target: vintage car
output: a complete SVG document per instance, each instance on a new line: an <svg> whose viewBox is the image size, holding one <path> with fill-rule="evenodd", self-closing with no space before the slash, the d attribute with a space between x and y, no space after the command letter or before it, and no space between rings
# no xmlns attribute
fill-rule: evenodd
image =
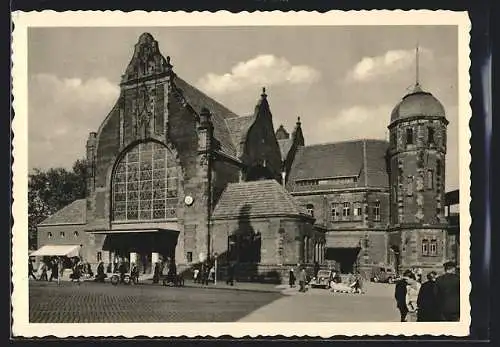
<svg viewBox="0 0 500 347"><path fill-rule="evenodd" d="M397 280L398 277L395 271L392 267L384 265L378 265L380 266L375 266L372 268L372 272L370 278L371 282L393 283Z"/></svg>
<svg viewBox="0 0 500 347"><path fill-rule="evenodd" d="M311 288L320 287L325 288L329 288L330 286L330 279L331 271L329 270L319 270L317 276L312 278L309 284Z"/></svg>

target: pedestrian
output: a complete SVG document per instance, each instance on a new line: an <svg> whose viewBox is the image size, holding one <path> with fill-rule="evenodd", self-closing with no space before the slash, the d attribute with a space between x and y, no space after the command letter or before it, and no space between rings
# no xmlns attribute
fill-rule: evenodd
<svg viewBox="0 0 500 347"><path fill-rule="evenodd" d="M211 266L210 268L209 277L210 281L215 283L215 266Z"/></svg>
<svg viewBox="0 0 500 347"><path fill-rule="evenodd" d="M48 281L47 270L47 264L44 262L41 263L40 269L41 273L39 279L41 281Z"/></svg>
<svg viewBox="0 0 500 347"><path fill-rule="evenodd" d="M101 261L98 265L96 274L95 281L98 282L104 283L107 276L104 271L104 263Z"/></svg>
<svg viewBox="0 0 500 347"><path fill-rule="evenodd" d="M32 279L37 280L36 275L35 277L33 263L31 259L29 259L28 262L28 274L29 278L34 278Z"/></svg>
<svg viewBox="0 0 500 347"><path fill-rule="evenodd" d="M57 280L59 283L58 279L59 271L58 264L56 260L57 259L52 259L50 263L51 265L51 274L49 280L50 283L52 280L53 279Z"/></svg>
<svg viewBox="0 0 500 347"><path fill-rule="evenodd" d="M418 267L420 268L417 268L416 273L417 277L417 281L420 283L422 283L423 273L423 272L422 268Z"/></svg>
<svg viewBox="0 0 500 347"><path fill-rule="evenodd" d="M305 287L306 283L306 271L304 267L302 267L299 273L299 290L300 292L304 292L306 291Z"/></svg>
<svg viewBox="0 0 500 347"><path fill-rule="evenodd" d="M411 272L408 276L407 281L407 286L406 303L408 310L408 315L407 317L410 322L414 322L417 321L417 316L418 304L417 306L418 295L420 288L420 283L417 281L415 273Z"/></svg>
<svg viewBox="0 0 500 347"><path fill-rule="evenodd" d="M315 260L314 267L314 277L317 278L319 270L320 270L320 266L318 262L316 261Z"/></svg>
<svg viewBox="0 0 500 347"><path fill-rule="evenodd" d="M232 263L229 263L228 266L228 271L226 284L228 284L232 286L234 285L234 268Z"/></svg>
<svg viewBox="0 0 500 347"><path fill-rule="evenodd" d="M420 289L417 300L418 311L417 314L417 321L422 322L432 322L439 321L439 314L437 298L437 292L436 279L437 275L435 271L431 271L431 272L427 274L427 281L423 283Z"/></svg>
<svg viewBox="0 0 500 347"><path fill-rule="evenodd" d="M296 280L294 270L292 267L289 272L289 284L290 288L295 287L295 282Z"/></svg>
<svg viewBox="0 0 500 347"><path fill-rule="evenodd" d="M199 283L199 279L198 279L200 271L198 268L195 268L193 272L193 282L195 283Z"/></svg>
<svg viewBox="0 0 500 347"><path fill-rule="evenodd" d="M437 297L437 301L439 305L440 321L460 321L460 279L456 272L456 264L453 262L446 262L444 266L445 273L436 279Z"/></svg>
<svg viewBox="0 0 500 347"><path fill-rule="evenodd" d="M406 322L408 312L407 301L406 299L407 295L407 288L408 284L407 279L411 272L410 270L406 270L403 275L401 279L396 282L395 287L395 294L394 296L396 301L397 307L400 312L400 322Z"/></svg>
<svg viewBox="0 0 500 347"><path fill-rule="evenodd" d="M153 276L153 284L155 284L159 283L160 275L160 265L157 261L155 264Z"/></svg>

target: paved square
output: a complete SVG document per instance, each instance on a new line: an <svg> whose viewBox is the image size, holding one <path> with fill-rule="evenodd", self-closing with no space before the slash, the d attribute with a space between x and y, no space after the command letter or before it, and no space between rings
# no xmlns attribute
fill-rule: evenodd
<svg viewBox="0 0 500 347"><path fill-rule="evenodd" d="M298 293L296 289L280 289L256 286L250 290L242 290L244 283L233 289L191 287L173 288L149 284L130 286L93 283L64 283L30 282L29 301L29 315L31 323L143 322L287 322L299 321L315 322L398 321L398 315L392 295L392 287L380 284L369 284L366 295L342 294L335 294L323 289L312 289L305 293Z"/></svg>

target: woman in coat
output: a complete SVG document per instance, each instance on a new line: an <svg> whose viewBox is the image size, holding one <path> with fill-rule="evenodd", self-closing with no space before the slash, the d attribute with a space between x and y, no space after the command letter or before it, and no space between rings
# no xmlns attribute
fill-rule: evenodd
<svg viewBox="0 0 500 347"><path fill-rule="evenodd" d="M431 271L427 276L427 280L421 287L418 296L417 302L418 310L417 317L417 321L426 322L432 322L439 321L439 306L437 298L437 292L436 279L437 275L435 271Z"/></svg>

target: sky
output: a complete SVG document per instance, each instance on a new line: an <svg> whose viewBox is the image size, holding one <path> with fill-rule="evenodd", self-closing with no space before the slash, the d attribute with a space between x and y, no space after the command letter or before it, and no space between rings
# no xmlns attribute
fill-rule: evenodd
<svg viewBox="0 0 500 347"><path fill-rule="evenodd" d="M118 97L120 78L132 57L134 46L142 32L150 32L159 43L160 50L164 56L170 56L175 73L239 115L251 115L265 85L276 130L282 123L290 133L300 115L306 145L365 138L388 139L387 127L392 109L415 83L416 75L415 47L419 46L419 80L424 90L432 93L445 107L448 126L446 190L459 188L458 143L458 33L456 26L330 26L280 27L208 27L30 28L28 34L28 152L29 168L71 167L74 161L85 156L85 144L89 132L97 130Z"/></svg>

